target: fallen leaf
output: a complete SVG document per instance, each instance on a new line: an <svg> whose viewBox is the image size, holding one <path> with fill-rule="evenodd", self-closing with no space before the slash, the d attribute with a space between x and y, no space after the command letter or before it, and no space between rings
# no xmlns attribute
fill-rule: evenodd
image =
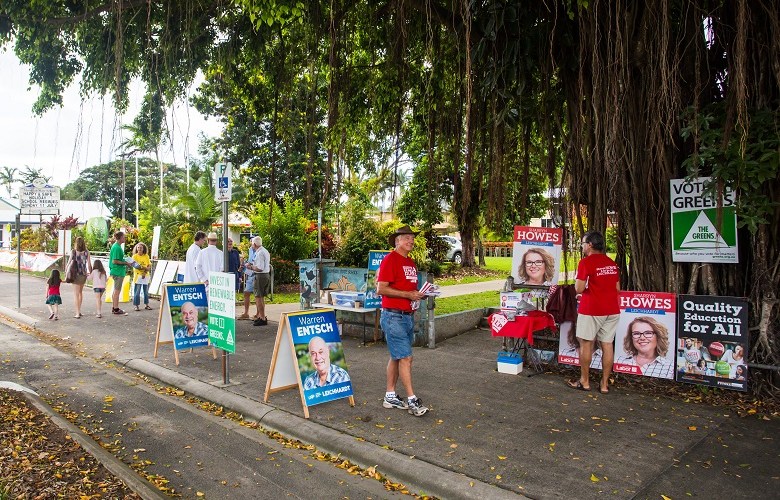
<svg viewBox="0 0 780 500"><path fill-rule="evenodd" d="M505 456L498 456L498 459L501 460L505 460L508 458Z"/></svg>
<svg viewBox="0 0 780 500"><path fill-rule="evenodd" d="M695 426L689 426L688 429L690 431L696 431L697 429L697 427Z"/></svg>
<svg viewBox="0 0 780 500"><path fill-rule="evenodd" d="M596 475L592 473L590 479L593 482L599 482L600 480Z"/></svg>

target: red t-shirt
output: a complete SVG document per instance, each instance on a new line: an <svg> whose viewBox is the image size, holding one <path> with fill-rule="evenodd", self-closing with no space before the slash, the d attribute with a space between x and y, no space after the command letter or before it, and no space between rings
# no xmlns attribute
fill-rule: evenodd
<svg viewBox="0 0 780 500"><path fill-rule="evenodd" d="M604 316L620 313L617 286L619 279L618 268L615 262L607 255L598 253L590 255L580 261L577 270L576 279L587 281L586 289L581 296L578 313L593 316Z"/></svg>
<svg viewBox="0 0 780 500"><path fill-rule="evenodd" d="M413 260L400 254L395 250L385 256L380 265L377 275L376 282L389 282L389 286L397 290L404 291L410 291L417 290L417 269ZM410 300L405 298L382 296L382 307L407 311L412 311Z"/></svg>

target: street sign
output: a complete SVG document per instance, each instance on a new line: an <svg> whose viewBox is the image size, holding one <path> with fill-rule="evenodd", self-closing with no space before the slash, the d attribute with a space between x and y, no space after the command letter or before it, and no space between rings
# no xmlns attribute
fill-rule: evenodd
<svg viewBox="0 0 780 500"><path fill-rule="evenodd" d="M231 273L223 273L213 272L209 274L208 293L208 314L209 337L211 345L231 353L235 353L235 275Z"/></svg>
<svg viewBox="0 0 780 500"><path fill-rule="evenodd" d="M60 188L49 185L42 179L38 178L31 183L20 188L20 196L19 196L22 214L30 214L53 215L59 214L60 208Z"/></svg>
<svg viewBox="0 0 780 500"><path fill-rule="evenodd" d="M216 163L214 173L215 181L215 201L220 202L224 202L231 201L232 197L232 182L231 177L232 167L230 163Z"/></svg>

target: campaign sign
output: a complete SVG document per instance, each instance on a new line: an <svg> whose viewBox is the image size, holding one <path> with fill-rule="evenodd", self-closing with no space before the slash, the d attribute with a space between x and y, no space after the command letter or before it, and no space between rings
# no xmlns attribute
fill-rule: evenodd
<svg viewBox="0 0 780 500"><path fill-rule="evenodd" d="M526 285L549 286L558 283L563 237L562 228L553 228L514 226L513 258L512 263L512 275L515 285Z"/></svg>
<svg viewBox="0 0 780 500"><path fill-rule="evenodd" d="M369 250L368 265L368 270L366 276L366 295L364 307L367 308L377 308L381 307L381 298L377 293L376 275L384 257L390 253L390 251L382 250Z"/></svg>
<svg viewBox="0 0 780 500"><path fill-rule="evenodd" d="M576 366L580 366L580 341L576 337L576 325L571 321L565 321L559 325L560 336L559 340L558 361L561 364L566 364ZM594 351L591 358L590 369L602 370L602 349L597 341L594 346Z"/></svg>
<svg viewBox="0 0 780 500"><path fill-rule="evenodd" d="M320 310L306 311L299 314L289 314L288 318L306 406L310 406L352 396L353 392L350 377L347 370L342 343L334 310Z"/></svg>
<svg viewBox="0 0 780 500"><path fill-rule="evenodd" d="M749 349L748 314L748 304L745 299L730 297L679 295L679 313L677 319L677 366L676 377L677 381L743 391L747 391L747 378L748 372L747 361Z"/></svg>
<svg viewBox="0 0 780 500"><path fill-rule="evenodd" d="M209 338L212 345L231 353L235 353L235 275L231 273L211 272L209 276L208 299L208 316Z"/></svg>
<svg viewBox="0 0 780 500"><path fill-rule="evenodd" d="M613 372L669 379L674 379L676 308L676 294L661 292L621 291L619 295L620 315L617 327L615 342L615 362L613 366Z"/></svg>
<svg viewBox="0 0 780 500"><path fill-rule="evenodd" d="M703 262L738 263L738 256L736 206L735 208L736 195L732 189L725 187L719 199L711 194L704 194L705 189L711 181L708 176L691 180L685 179L670 179L671 212L672 258L674 262Z"/></svg>
<svg viewBox="0 0 780 500"><path fill-rule="evenodd" d="M190 348L207 346L209 341L208 316L208 302L205 284L199 283L195 284L166 285L167 300L170 310L170 315L175 349L180 350Z"/></svg>

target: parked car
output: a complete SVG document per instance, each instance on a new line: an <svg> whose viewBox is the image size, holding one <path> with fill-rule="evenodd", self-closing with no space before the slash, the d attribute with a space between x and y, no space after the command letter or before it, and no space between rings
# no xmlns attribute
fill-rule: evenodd
<svg viewBox="0 0 780 500"><path fill-rule="evenodd" d="M446 255L446 259L460 265L462 262L463 250L461 241L451 236L443 235L439 237L448 245L448 249Z"/></svg>

